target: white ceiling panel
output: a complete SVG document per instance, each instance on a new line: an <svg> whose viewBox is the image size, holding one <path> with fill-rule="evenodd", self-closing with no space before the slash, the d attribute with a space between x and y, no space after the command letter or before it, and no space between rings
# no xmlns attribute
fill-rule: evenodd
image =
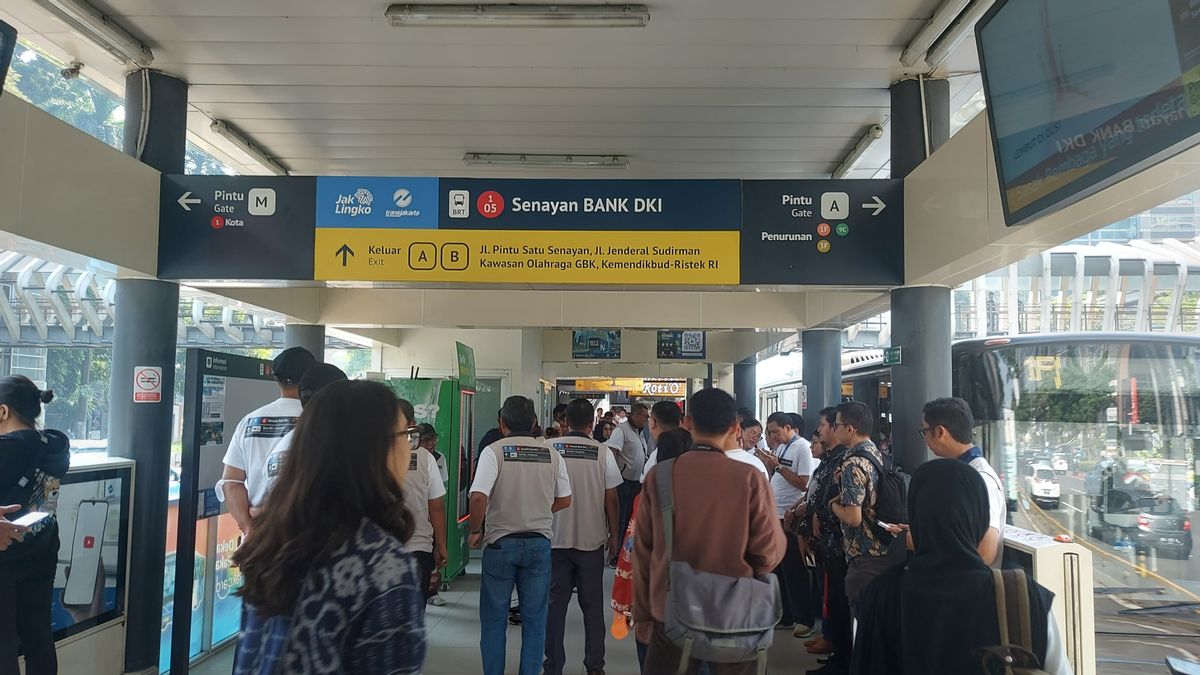
<svg viewBox="0 0 1200 675"><path fill-rule="evenodd" d="M386 0L89 0L155 51L155 67L189 81L189 127L194 139L233 158L241 170L254 171L254 163L207 130L212 119L223 119L294 172L431 175L827 177L854 147L869 126L888 121L890 84L908 73L898 62L902 49L936 10L940 0L650 0L651 22L639 29L392 28L384 17ZM3 0L3 10L22 24L25 34L63 59L83 58L87 73L119 90L124 67L108 59L30 0ZM632 159L628 171L521 170L463 166L464 152L624 154ZM852 176L867 177L887 171L887 136L862 159ZM948 69L970 69L970 54L956 54Z"/></svg>

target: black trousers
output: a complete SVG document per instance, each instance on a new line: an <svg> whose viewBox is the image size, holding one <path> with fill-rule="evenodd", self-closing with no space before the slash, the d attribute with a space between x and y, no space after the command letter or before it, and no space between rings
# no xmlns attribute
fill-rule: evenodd
<svg viewBox="0 0 1200 675"><path fill-rule="evenodd" d="M435 568L435 560L432 552L418 551L413 551L413 554L418 564L423 596L427 599L432 596L431 587L432 575Z"/></svg>
<svg viewBox="0 0 1200 675"><path fill-rule="evenodd" d="M787 546L784 558L774 571L779 581L782 600L782 622L786 624L797 623L812 627L815 621L814 615L815 605L812 595L813 582L811 577L812 571L806 564L795 535L785 531Z"/></svg>
<svg viewBox="0 0 1200 675"><path fill-rule="evenodd" d="M636 498L640 493L642 485L639 481L625 479L621 485L617 487L618 500L619 504L619 524L620 528L618 531L621 545L623 548L625 534L633 512L633 505Z"/></svg>
<svg viewBox="0 0 1200 675"><path fill-rule="evenodd" d="M583 614L585 645L583 663L586 671L603 670L605 661L606 607L604 588L605 551L603 547L592 551L583 551L575 549L552 549L551 554L551 581L546 630L544 675L562 675L566 661L564 641L566 615L574 589L578 589L578 603Z"/></svg>
<svg viewBox="0 0 1200 675"><path fill-rule="evenodd" d="M825 595L828 610L826 631L829 640L833 643L834 652L830 662L849 667L853 641L852 624L849 601L846 594L845 585L847 566L844 556L840 552L825 559L826 584Z"/></svg>
<svg viewBox="0 0 1200 675"><path fill-rule="evenodd" d="M56 565L54 558L42 561L29 561L29 565L13 565L0 574L0 675L18 675L18 648L25 654L26 675L56 675L58 668L51 624L51 604Z"/></svg>

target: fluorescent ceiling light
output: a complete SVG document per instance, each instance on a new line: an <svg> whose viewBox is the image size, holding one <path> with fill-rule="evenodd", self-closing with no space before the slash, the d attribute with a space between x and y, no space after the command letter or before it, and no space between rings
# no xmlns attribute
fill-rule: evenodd
<svg viewBox="0 0 1200 675"><path fill-rule="evenodd" d="M934 44L924 58L930 72L940 67L972 32L976 23L988 10L993 5L993 0L974 0L970 6L965 10Z"/></svg>
<svg viewBox="0 0 1200 675"><path fill-rule="evenodd" d="M945 32L968 5L972 0L946 0L935 12L929 21L906 47L901 56L900 61L905 67L911 67L924 58L931 47Z"/></svg>
<svg viewBox="0 0 1200 675"><path fill-rule="evenodd" d="M209 129L216 135L221 137L257 162L269 173L276 175L288 175L288 170L271 158L260 148L245 138L222 120L213 120Z"/></svg>
<svg viewBox="0 0 1200 675"><path fill-rule="evenodd" d="M610 168L623 169L629 167L629 157L621 155L540 154L512 153L467 153L462 160L467 165L498 165L536 167Z"/></svg>
<svg viewBox="0 0 1200 675"><path fill-rule="evenodd" d="M871 126L863 137L847 157L835 170L832 175L833 178L840 179L845 178L855 166L869 150L874 143L883 136L883 129L881 125L876 124Z"/></svg>
<svg viewBox="0 0 1200 675"><path fill-rule="evenodd" d="M49 11L77 32L109 53L120 62L142 68L148 67L154 60L153 52L139 40L120 27L99 11L82 0L34 0L37 4Z"/></svg>
<svg viewBox="0 0 1200 675"><path fill-rule="evenodd" d="M396 4L388 7L384 14L392 26L481 27L644 27L650 19L649 7L639 4L587 4L581 5L559 4Z"/></svg>

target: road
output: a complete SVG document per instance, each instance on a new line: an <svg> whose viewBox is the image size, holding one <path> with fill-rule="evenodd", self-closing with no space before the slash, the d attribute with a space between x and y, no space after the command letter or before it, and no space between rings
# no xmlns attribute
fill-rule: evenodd
<svg viewBox="0 0 1200 675"><path fill-rule="evenodd" d="M1060 479L1062 495L1059 510L1044 511L1022 498L1012 524L1050 534L1069 533L1078 542L1092 549L1094 577L1097 592L1095 604L1098 671L1101 675L1144 675L1167 672L1163 663L1167 655L1200 660L1200 615L1195 608L1186 606L1177 610L1157 610L1161 606L1182 603L1200 603L1200 555L1188 560L1160 559L1156 556L1140 557L1089 536L1086 515L1087 503L1082 479L1069 476Z"/></svg>

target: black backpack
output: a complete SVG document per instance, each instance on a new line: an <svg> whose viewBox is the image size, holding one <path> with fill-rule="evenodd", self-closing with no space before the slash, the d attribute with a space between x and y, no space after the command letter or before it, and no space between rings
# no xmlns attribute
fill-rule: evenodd
<svg viewBox="0 0 1200 675"><path fill-rule="evenodd" d="M848 455L848 457L859 457L869 461L879 476L875 486L875 518L869 521L870 528L883 543L890 544L895 537L878 525L877 521L893 524L908 523L907 506L907 492L911 477L899 467L894 466L886 470L871 452L860 449Z"/></svg>

